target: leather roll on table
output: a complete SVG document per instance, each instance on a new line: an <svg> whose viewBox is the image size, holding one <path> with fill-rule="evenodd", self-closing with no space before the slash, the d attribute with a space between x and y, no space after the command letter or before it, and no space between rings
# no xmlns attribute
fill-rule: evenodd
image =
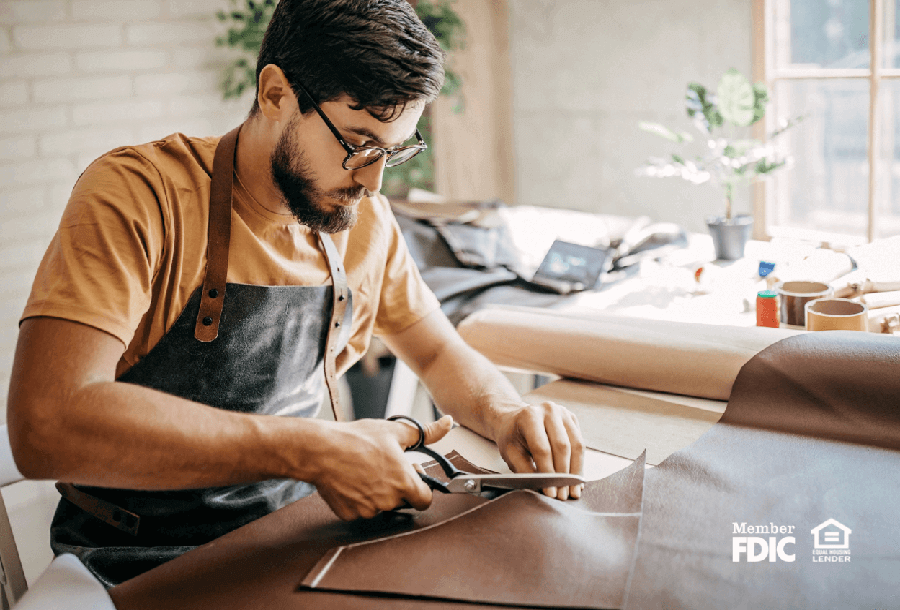
<svg viewBox="0 0 900 610"><path fill-rule="evenodd" d="M624 387L728 401L732 386L741 367L764 348L801 331L758 327L743 327L671 322L606 315L587 310L571 309L556 310L506 306L485 308L472 314L459 325L459 332L468 343L498 365Z"/></svg>

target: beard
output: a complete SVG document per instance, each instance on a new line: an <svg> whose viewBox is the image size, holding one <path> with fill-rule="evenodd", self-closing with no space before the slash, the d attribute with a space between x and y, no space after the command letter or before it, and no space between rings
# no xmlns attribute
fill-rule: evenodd
<svg viewBox="0 0 900 610"><path fill-rule="evenodd" d="M357 216L355 205L368 190L361 186L339 189L325 192L316 185L314 175L296 138L296 127L299 120L299 111L290 120L281 135L270 157L271 172L274 183L281 193L284 202L298 222L316 231L327 233L335 233L349 229L355 224ZM330 206L325 203L325 199L335 200L346 205L335 204Z"/></svg>

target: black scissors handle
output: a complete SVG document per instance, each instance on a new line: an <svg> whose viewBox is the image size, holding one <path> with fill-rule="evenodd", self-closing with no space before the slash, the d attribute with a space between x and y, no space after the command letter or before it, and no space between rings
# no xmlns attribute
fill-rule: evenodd
<svg viewBox="0 0 900 610"><path fill-rule="evenodd" d="M451 480L464 473L458 469L448 460L443 456L424 445L425 435L424 427L419 421L412 417L404 415L394 415L386 419L393 421L403 420L411 423L419 430L419 437L417 441L414 445L407 447L405 451L416 451L427 455L435 460L442 469L447 477ZM428 485L430 489L444 493L450 493L445 483L428 475L423 473L419 473L420 478Z"/></svg>

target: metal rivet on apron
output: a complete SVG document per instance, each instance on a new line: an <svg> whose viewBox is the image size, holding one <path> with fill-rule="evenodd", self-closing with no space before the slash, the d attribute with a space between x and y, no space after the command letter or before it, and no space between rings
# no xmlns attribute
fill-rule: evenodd
<svg viewBox="0 0 900 610"><path fill-rule="evenodd" d="M209 316L205 316L202 321L203 325L208 326L210 326L213 322L213 318Z"/></svg>
<svg viewBox="0 0 900 610"><path fill-rule="evenodd" d="M209 290L208 294L210 298L217 298L218 294L218 290L214 288L210 290Z"/></svg>

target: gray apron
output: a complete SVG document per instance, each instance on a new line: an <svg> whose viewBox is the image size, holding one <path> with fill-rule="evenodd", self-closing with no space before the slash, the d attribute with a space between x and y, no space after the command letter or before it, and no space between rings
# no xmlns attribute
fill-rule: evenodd
<svg viewBox="0 0 900 610"><path fill-rule="evenodd" d="M205 281L192 295L176 322L149 354L117 379L229 411L299 417L314 417L328 389L337 420L343 419L337 400L335 358L349 340L352 305L341 259L328 235L318 235L328 262L333 286L259 286L225 283L230 235L232 176L238 128L222 138L216 150L210 199L209 240ZM63 496L51 525L51 545L55 554L74 553L107 588L118 584L314 492L312 485L296 480L269 480L249 484L174 491L143 491L57 484Z"/></svg>

